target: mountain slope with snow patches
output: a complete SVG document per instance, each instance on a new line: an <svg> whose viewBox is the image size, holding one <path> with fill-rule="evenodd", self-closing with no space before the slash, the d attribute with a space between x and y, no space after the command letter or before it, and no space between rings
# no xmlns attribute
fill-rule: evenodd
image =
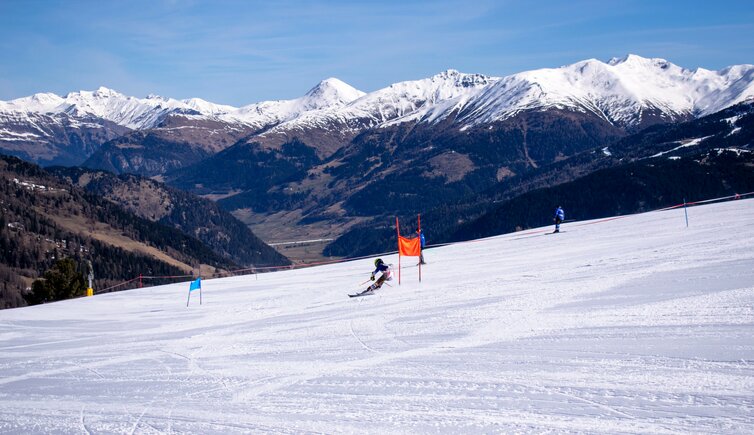
<svg viewBox="0 0 754 435"><path fill-rule="evenodd" d="M308 111L342 106L365 94L337 79L331 78L322 81L304 96L296 99L264 102L238 108L232 106L215 104L198 98L179 100L151 95L146 98L129 97L107 88L102 87L95 91L83 91L71 93L64 97L49 93L40 94L0 103L0 112L41 113L47 114L64 113L74 116L92 116L102 118L131 129L153 128L169 113L182 113L215 118L222 120L247 123L258 126L285 121Z"/></svg>
<svg viewBox="0 0 754 435"><path fill-rule="evenodd" d="M39 94L6 102L0 102L0 112L18 112L50 114L66 114L73 117L95 117L105 119L130 129L140 129L154 127L161 118L172 111L179 109L190 109L189 105L177 100L156 96L152 96L142 99L126 96L108 88L102 87L95 91L82 91L70 93L63 98L53 94Z"/></svg>
<svg viewBox="0 0 754 435"><path fill-rule="evenodd" d="M265 102L238 108L213 103L197 98L182 101L153 95L143 99L127 96L106 88L71 93L62 98L54 94L39 94L6 102L0 102L0 147L14 155L37 162L54 162L66 164L79 164L96 151L105 142L132 131L156 130L168 140L190 143L201 148L202 137L208 142L204 148L215 153L249 133L265 129L310 111L342 106L364 94L337 79L331 78L321 82L299 99ZM82 145L72 150L60 149L67 141ZM149 159L148 155L136 159ZM131 142L127 137L121 142Z"/></svg>
<svg viewBox="0 0 754 435"><path fill-rule="evenodd" d="M450 70L426 79L397 83L366 95L345 106L313 111L286 123L274 127L273 131L303 129L307 126L348 125L349 121L358 128L395 125L405 122L434 123L452 116L462 126L469 127L503 120L527 110L566 109L592 113L610 122L623 127L640 126L655 116L667 122L710 114L754 97L754 65L738 65L718 71L684 69L663 59L648 59L633 54L620 59L613 59L606 63L592 59L557 68L528 71L501 78Z"/></svg>
<svg viewBox="0 0 754 435"><path fill-rule="evenodd" d="M462 117L462 123L474 125L489 123L512 116L524 110L556 108L592 112L620 126L641 125L645 112L655 112L667 121L706 115L754 97L754 65L744 65L713 71L702 69L688 70L661 59L650 59L629 55L622 59L614 59L607 63L592 59L555 69L544 69L525 72L506 77L488 88L467 104Z"/></svg>
<svg viewBox="0 0 754 435"><path fill-rule="evenodd" d="M654 212L611 220L566 223L562 234L548 235L549 227L426 250L421 283L411 258L402 258L401 285L395 279L373 296L348 299L373 268L371 259L305 269L202 281L202 305L195 290L187 308L188 283L160 286L0 312L0 389L0 430L4 432L156 432L233 433L265 432L470 433L544 432L655 433L751 433L754 429L751 413L754 392L754 227L750 223L754 199L689 208L686 228L683 210ZM398 265L395 255L384 255L385 261Z"/></svg>
<svg viewBox="0 0 754 435"><path fill-rule="evenodd" d="M260 129L271 127L305 115L310 112L315 111L340 108L361 97L364 93L335 78L329 78L321 82L302 97L290 100L269 101L248 105L234 111L226 113L224 119L240 121Z"/></svg>
<svg viewBox="0 0 754 435"><path fill-rule="evenodd" d="M308 119L303 119L298 122L305 122L318 116L330 116L334 118L347 120L356 119L368 120L367 125L371 127L390 122L400 122L412 120L428 109L451 100L467 98L498 79L478 74L466 74L453 70L449 70L426 79L401 82L365 95L342 108L326 111L329 113L312 113L308 115Z"/></svg>
<svg viewBox="0 0 754 435"><path fill-rule="evenodd" d="M445 107L447 102L462 99L472 94L497 79L477 74L464 74L452 69L426 79L396 83L382 89L366 94L344 105L333 105L317 110L308 111L274 126L258 135L249 137L247 142L260 142L266 144L279 145L296 137L316 147L321 157L328 157L360 133L371 128L391 125L406 122L420 120L425 113L435 106Z"/></svg>
<svg viewBox="0 0 754 435"><path fill-rule="evenodd" d="M335 78L325 79L302 97L291 100L266 101L238 108L211 103L197 98L182 100L152 96L143 99L128 97L107 88L71 93L64 97L46 93L0 103L0 112L65 113L100 117L132 129L153 128L163 116L174 111L192 111L197 115L244 122L261 127L293 121L316 124L319 117L342 119L369 119L368 126L422 119L434 120L463 109L462 122L476 124L490 123L528 109L567 108L592 111L614 122L627 125L640 122L642 111L657 110L669 117L706 115L754 97L754 65L738 65L715 71L702 69L688 70L661 59L629 55L621 59L615 58L606 63L592 59L557 68L534 70L500 78L449 70L426 79L403 82L366 94Z"/></svg>
<svg viewBox="0 0 754 435"><path fill-rule="evenodd" d="M63 97L47 93L0 103L0 144L13 148L24 138L44 149L55 145L54 136L44 134L46 123L80 123L100 119L127 129L140 130L159 127L171 116L185 117L188 123L217 123L223 129L234 128L252 133L248 140L277 146L296 137L312 140L324 158L358 134L370 128L392 126L404 123L422 123L430 127L439 122L450 123L462 129L500 122L527 111L563 110L587 113L621 128L633 130L659 122L673 122L709 114L754 97L754 65L738 65L715 71L702 69L688 70L664 60L629 55L606 63L592 59L561 67L528 71L501 78L449 70L428 78L397 83L370 93L364 93L335 78L325 79L300 98L256 103L238 108L216 104L196 98L184 100L153 96L141 99L127 96L106 88L71 93ZM39 138L18 136L33 130L35 114L49 117L39 129L42 133ZM92 143L88 148L95 148L102 143ZM86 133L76 133L85 139Z"/></svg>

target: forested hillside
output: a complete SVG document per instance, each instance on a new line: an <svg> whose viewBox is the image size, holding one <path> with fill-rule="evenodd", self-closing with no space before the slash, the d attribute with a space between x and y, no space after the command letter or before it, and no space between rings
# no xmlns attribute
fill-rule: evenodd
<svg viewBox="0 0 754 435"><path fill-rule="evenodd" d="M215 253L200 241L177 230L139 217L108 201L64 182L38 167L13 157L0 156L0 264L0 278L3 282L1 308L23 305L22 293L59 258L70 257L80 264L91 260L95 275L95 289L101 289L139 275L184 275L238 267L235 263Z"/></svg>
<svg viewBox="0 0 754 435"><path fill-rule="evenodd" d="M430 243L464 240L539 226L551 223L553 210L560 204L569 212L568 219L588 219L644 211L679 203L685 198L695 200L727 195L754 189L754 103L744 103L693 121L651 127L606 146L589 150L521 176L509 178L479 194L455 201L449 200L438 207L423 211L423 227ZM395 249L393 219L388 215L371 221L347 232L324 250L327 255L346 256L365 255Z"/></svg>
<svg viewBox="0 0 754 435"><path fill-rule="evenodd" d="M75 185L115 203L143 218L175 228L200 240L218 254L225 257L242 266L273 266L290 264L289 260L255 236L247 226L228 212L222 209L214 202L168 186L153 180L130 174L115 175L108 172L75 167L71 168L56 167L47 169L56 174L69 180Z"/></svg>

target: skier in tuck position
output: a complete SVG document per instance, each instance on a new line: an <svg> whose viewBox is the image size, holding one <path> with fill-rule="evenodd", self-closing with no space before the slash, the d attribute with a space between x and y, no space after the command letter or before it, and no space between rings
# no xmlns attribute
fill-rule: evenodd
<svg viewBox="0 0 754 435"><path fill-rule="evenodd" d="M391 275L392 275L390 268L388 264L384 263L382 259L379 258L374 261L375 266L375 270L371 274L371 280L375 281L375 275L378 273L382 273L373 284L368 287L363 293L380 289L384 282L392 279Z"/></svg>
<svg viewBox="0 0 754 435"><path fill-rule="evenodd" d="M564 212L561 206L558 206L558 207L555 212L554 220L555 224L555 228L554 233L559 233L560 231L560 225L564 220Z"/></svg>

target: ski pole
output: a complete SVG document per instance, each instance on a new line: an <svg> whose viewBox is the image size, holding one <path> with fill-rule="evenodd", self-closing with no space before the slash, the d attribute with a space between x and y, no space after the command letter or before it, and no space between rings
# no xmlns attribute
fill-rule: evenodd
<svg viewBox="0 0 754 435"><path fill-rule="evenodd" d="M362 283L359 284L359 286L366 284L373 279L371 279L371 278L367 280Z"/></svg>

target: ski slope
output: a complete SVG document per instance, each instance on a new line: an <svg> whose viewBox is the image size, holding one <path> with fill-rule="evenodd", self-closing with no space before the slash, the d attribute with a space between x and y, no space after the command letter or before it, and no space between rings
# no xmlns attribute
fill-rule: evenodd
<svg viewBox="0 0 754 435"><path fill-rule="evenodd" d="M754 199L690 208L688 229L681 210L648 213L610 221L566 223L562 234L546 235L545 228L427 250L422 283L418 283L416 263L403 258L402 286L395 281L371 297L347 298L370 275L372 259L321 267L203 281L203 305L193 293L190 308L186 307L188 283L141 289L21 309L0 311L0 433L513 433L754 433ZM397 265L396 256L385 256L387 261Z"/></svg>

